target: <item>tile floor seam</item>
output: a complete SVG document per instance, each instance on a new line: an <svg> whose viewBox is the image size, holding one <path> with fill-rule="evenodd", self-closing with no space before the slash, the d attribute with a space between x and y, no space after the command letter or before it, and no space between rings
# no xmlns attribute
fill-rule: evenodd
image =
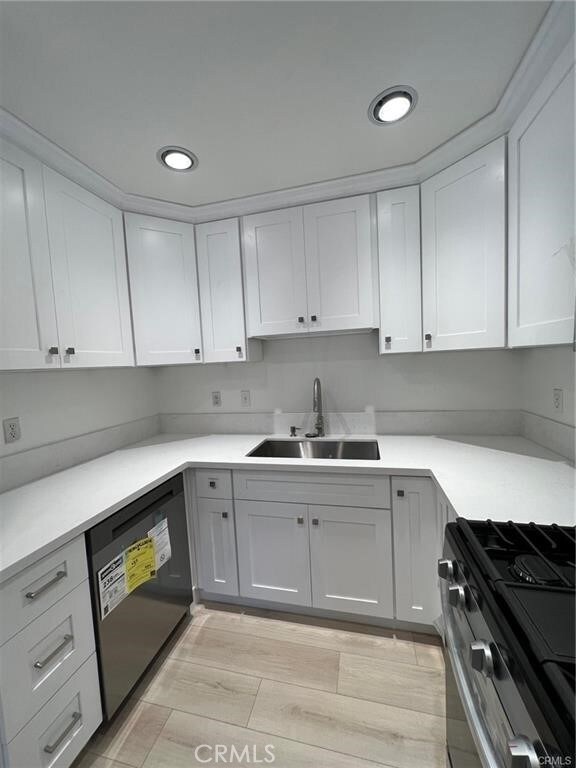
<svg viewBox="0 0 576 768"><path fill-rule="evenodd" d="M258 688L254 697L254 700L251 707L250 712L247 719L245 727L247 728L254 709L259 692L262 684L263 678L260 678L259 685L258 683Z"/></svg>
<svg viewBox="0 0 576 768"><path fill-rule="evenodd" d="M260 675L253 675L246 673L219 667L212 667L206 661L201 665L198 661L194 661L186 658L174 657L168 655L163 661L154 677L149 684L150 686L161 669L165 661L177 661L199 667L208 666L212 669L218 669L229 674L233 675L235 674L239 676L249 678L255 680L261 680Z"/></svg>
<svg viewBox="0 0 576 768"><path fill-rule="evenodd" d="M175 710L167 706L166 709L170 709L170 713L167 718L158 734L155 738L151 746L148 750L144 759L140 765L140 768L144 768L146 762L152 750L155 746L158 740L166 727L169 720Z"/></svg>
<svg viewBox="0 0 576 768"><path fill-rule="evenodd" d="M87 744L87 746L78 756L75 760L80 760L85 754L89 754L102 759L107 760L114 764L119 766L122 768L135 768L126 763L106 757L89 749Z"/></svg>

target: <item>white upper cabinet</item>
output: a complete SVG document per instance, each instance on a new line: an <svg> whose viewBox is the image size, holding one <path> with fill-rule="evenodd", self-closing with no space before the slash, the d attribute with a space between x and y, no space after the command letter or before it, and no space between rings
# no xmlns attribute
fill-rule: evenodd
<svg viewBox="0 0 576 768"><path fill-rule="evenodd" d="M380 352L384 354L422 351L420 229L420 193L418 185L379 193L377 197L380 306Z"/></svg>
<svg viewBox="0 0 576 768"><path fill-rule="evenodd" d="M58 339L45 213L41 163L3 140L0 144L0 369L59 368Z"/></svg>
<svg viewBox="0 0 576 768"><path fill-rule="evenodd" d="M310 330L329 332L333 331L371 328L375 326L372 233L369 195L339 199L303 207L308 303L308 318Z"/></svg>
<svg viewBox="0 0 576 768"><path fill-rule="evenodd" d="M311 332L333 332L375 327L374 309L375 305L372 233L369 195L244 217L243 221L244 239L244 260L248 329L248 336L296 335Z"/></svg>
<svg viewBox="0 0 576 768"><path fill-rule="evenodd" d="M467 349L505 346L505 138L493 142L424 182L421 188L422 221L423 325L425 350Z"/></svg>
<svg viewBox="0 0 576 768"><path fill-rule="evenodd" d="M194 225L134 214L125 214L126 231L137 365L162 365L195 363L201 361L202 355L200 316L194 235Z"/></svg>
<svg viewBox="0 0 576 768"><path fill-rule="evenodd" d="M508 326L510 347L572 343L574 330L575 286L575 262L574 95L575 89L573 51L568 49L558 60L509 133L509 309Z"/></svg>
<svg viewBox="0 0 576 768"><path fill-rule="evenodd" d="M221 362L251 360L261 357L261 348L259 342L246 341L240 246L238 219L229 219L200 225L196 227L196 234L204 362Z"/></svg>
<svg viewBox="0 0 576 768"><path fill-rule="evenodd" d="M44 168L46 207L58 325L63 367L129 366L134 364L126 263L121 212L112 206L50 169Z"/></svg>
<svg viewBox="0 0 576 768"><path fill-rule="evenodd" d="M244 258L248 336L290 335L306 332L308 328L306 277L302 212L301 207L243 217Z"/></svg>

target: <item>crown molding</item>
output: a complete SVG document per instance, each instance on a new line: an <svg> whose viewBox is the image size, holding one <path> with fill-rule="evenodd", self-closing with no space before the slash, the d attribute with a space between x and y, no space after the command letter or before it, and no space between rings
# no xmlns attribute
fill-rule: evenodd
<svg viewBox="0 0 576 768"><path fill-rule="evenodd" d="M515 120L560 55L569 47L574 52L574 3L569 0L554 0L494 110L415 162L365 173L249 196L194 206L185 205L126 192L7 111L0 107L0 136L18 145L44 163L122 210L194 223L198 223L359 194L364 194L419 183L493 140L507 133Z"/></svg>

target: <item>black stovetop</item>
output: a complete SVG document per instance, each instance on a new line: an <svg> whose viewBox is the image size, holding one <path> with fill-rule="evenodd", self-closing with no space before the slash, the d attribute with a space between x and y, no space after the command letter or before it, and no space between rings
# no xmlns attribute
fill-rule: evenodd
<svg viewBox="0 0 576 768"><path fill-rule="evenodd" d="M525 680L536 678L548 693L554 709L553 718L563 722L565 732L574 733L575 715L575 624L576 540L574 528L554 525L516 524L512 522L470 521L459 519L456 525L474 559L467 566L480 570L483 583L495 599L497 623L516 646L520 645L530 670L525 670Z"/></svg>

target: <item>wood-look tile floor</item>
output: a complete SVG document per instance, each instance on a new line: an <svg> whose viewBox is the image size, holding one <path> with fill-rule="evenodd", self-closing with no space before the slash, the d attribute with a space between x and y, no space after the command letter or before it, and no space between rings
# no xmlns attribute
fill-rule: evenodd
<svg viewBox="0 0 576 768"><path fill-rule="evenodd" d="M248 611L211 606L197 608L193 619L146 676L117 718L106 728L101 728L75 763L75 768L186 768L216 764L242 767L259 761L279 768L445 768L445 707L443 659L437 638L342 622L263 611ZM203 745L224 745L218 764L213 752ZM241 758L230 762L232 744ZM274 763L264 760L274 754Z"/></svg>

